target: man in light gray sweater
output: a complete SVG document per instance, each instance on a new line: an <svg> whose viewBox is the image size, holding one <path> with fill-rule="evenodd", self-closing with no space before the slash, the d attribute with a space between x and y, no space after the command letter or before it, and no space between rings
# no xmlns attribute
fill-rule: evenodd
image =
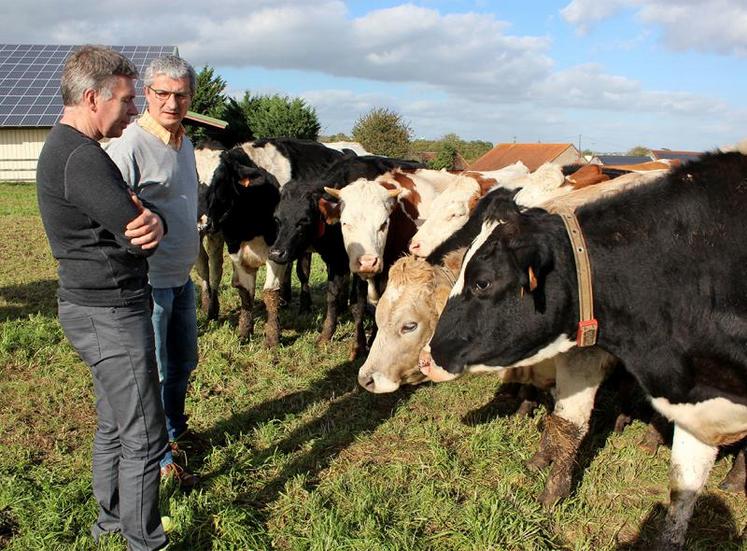
<svg viewBox="0 0 747 551"><path fill-rule="evenodd" d="M164 56L153 61L146 69L144 77L147 110L137 121L126 129L121 138L111 141L106 150L121 171L124 179L137 195L155 205L168 223L169 232L154 255L148 258L149 276L154 304L152 316L162 401L166 418L166 425L171 445L161 461L161 477L174 477L182 487L192 487L198 479L174 461L175 452L179 451L177 442L189 440L185 401L190 374L197 366L197 329L195 294L190 272L197 258L199 243L197 216L198 184L193 145L185 134L182 121L188 110L195 87L195 71L187 62L176 56Z"/></svg>

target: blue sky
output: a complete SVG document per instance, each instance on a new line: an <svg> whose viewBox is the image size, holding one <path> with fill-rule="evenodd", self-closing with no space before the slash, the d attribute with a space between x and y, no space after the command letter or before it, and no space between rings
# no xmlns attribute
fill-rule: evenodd
<svg viewBox="0 0 747 551"><path fill-rule="evenodd" d="M744 101L747 81L747 2L743 0L614 0L517 1L459 0L448 1L224 0L210 9L197 0L107 2L52 0L25 2L12 0L0 6L0 30L3 41L29 43L174 44L197 68L209 63L228 81L230 93L276 93L302 97L315 108L325 133L349 132L357 118L375 106L396 109L413 129L414 137L437 138L452 131L464 138L503 142L570 142L598 152L623 152L637 145L690 150L712 149L747 137L747 108Z"/></svg>

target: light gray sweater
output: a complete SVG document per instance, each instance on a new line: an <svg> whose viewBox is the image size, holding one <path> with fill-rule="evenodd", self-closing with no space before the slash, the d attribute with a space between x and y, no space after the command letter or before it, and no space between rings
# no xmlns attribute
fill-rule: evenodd
<svg viewBox="0 0 747 551"><path fill-rule="evenodd" d="M197 222L198 183L193 145L188 137L184 136L181 147L178 151L163 142L135 122L128 126L121 137L110 141L106 146L106 151L119 168L125 181L137 195L155 205L168 224L169 231L160 244L155 254L148 258L150 284L155 288L177 287L186 283L198 255L199 241Z"/></svg>

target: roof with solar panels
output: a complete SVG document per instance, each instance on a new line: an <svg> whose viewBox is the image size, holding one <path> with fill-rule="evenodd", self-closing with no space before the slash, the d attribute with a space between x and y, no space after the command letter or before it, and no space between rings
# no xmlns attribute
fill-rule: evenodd
<svg viewBox="0 0 747 551"><path fill-rule="evenodd" d="M78 45L0 44L0 127L52 127L64 113L60 89L60 77L65 59ZM178 55L178 49L174 46L109 46L114 50L120 52L133 62L141 75L152 60L164 55ZM224 121L189 112L186 118L197 123L222 128L227 125ZM138 80L135 84L137 95L135 102L141 113L145 106L142 81Z"/></svg>

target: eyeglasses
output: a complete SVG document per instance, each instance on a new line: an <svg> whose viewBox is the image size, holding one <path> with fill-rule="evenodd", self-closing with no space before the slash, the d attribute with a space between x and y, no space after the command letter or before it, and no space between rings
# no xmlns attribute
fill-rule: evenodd
<svg viewBox="0 0 747 551"><path fill-rule="evenodd" d="M189 101L192 95L191 93L187 93L164 90L156 89L150 86L148 86L158 100L162 102L166 102L173 95L177 102L184 102Z"/></svg>

